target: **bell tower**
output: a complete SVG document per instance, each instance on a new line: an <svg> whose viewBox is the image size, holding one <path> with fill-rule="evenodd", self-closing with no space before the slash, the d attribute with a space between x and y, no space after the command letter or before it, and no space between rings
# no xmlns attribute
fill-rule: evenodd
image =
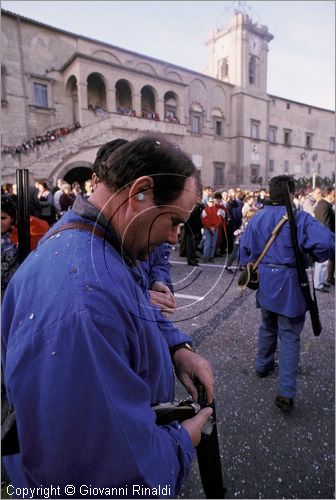
<svg viewBox="0 0 336 500"><path fill-rule="evenodd" d="M235 11L227 26L220 28L211 31L206 44L208 48L208 65L206 72L208 75L236 86L248 93L262 97L266 95L267 89L267 65L268 43L274 38L268 31L267 26L261 25L252 21L242 5L242 2L238 2L238 7Z"/></svg>

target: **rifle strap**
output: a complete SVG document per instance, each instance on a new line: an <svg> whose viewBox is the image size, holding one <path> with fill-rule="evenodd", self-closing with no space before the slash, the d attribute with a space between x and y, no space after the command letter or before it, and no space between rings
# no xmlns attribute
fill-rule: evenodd
<svg viewBox="0 0 336 500"><path fill-rule="evenodd" d="M107 241L113 246L112 240L107 231L103 231L96 226L92 224L88 223L76 222L71 222L66 224L65 224L47 234L45 240L65 230L73 229L77 229L89 232Z"/></svg>
<svg viewBox="0 0 336 500"><path fill-rule="evenodd" d="M252 270L255 271L258 267L261 261L265 255L282 228L285 223L288 219L288 216L286 212L281 218L281 219L275 227L272 232L271 236L267 242L264 248L254 264L253 265Z"/></svg>

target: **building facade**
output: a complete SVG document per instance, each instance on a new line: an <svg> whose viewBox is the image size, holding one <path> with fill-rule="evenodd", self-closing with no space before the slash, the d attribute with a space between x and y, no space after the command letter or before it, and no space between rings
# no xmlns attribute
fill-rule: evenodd
<svg viewBox="0 0 336 500"><path fill-rule="evenodd" d="M208 52L208 66L204 74L199 73L95 40L64 31L2 10L1 39L2 182L15 182L16 168L28 168L31 178L46 178L52 186L58 177L74 180L88 178L97 149L104 143L118 137L132 140L148 132L161 133L188 152L201 172L203 182L219 189L238 186L251 189L266 185L268 178L281 173L295 174L297 179L314 175L334 180L335 132L335 112L267 94L267 56L272 36L266 27L253 22L245 13L237 11L225 28L212 31L207 42Z"/></svg>

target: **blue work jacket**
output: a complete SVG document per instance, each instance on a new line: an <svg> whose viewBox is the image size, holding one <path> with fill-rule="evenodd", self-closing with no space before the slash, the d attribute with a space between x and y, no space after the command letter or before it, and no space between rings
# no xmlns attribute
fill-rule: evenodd
<svg viewBox="0 0 336 500"><path fill-rule="evenodd" d="M154 283L154 282L159 281L167 285L172 291L173 289L170 273L171 264L169 262L170 250L167 244L163 242L163 244L155 248L151 253L148 260L140 262L137 268L133 268L133 276L135 277L136 281L140 283L148 300L150 300L150 289ZM157 323L169 347L171 348L179 344L187 342L192 345L193 343L191 337L176 327L174 323L164 316L162 314L159 306L152 305L155 315L157 319ZM174 316L170 316L173 320Z"/></svg>
<svg viewBox="0 0 336 500"><path fill-rule="evenodd" d="M139 491L133 492L134 485L150 488L142 496L175 497L189 471L194 452L189 433L176 422L165 426L157 426L151 405L174 400L174 372L168 345L156 321L156 314L132 274L132 268L127 266L116 249L101 238L85 231L71 229L41 240L37 250L31 253L15 274L6 291L2 309L4 378L10 400L15 407L21 453L4 459L14 488L59 485L61 493L55 498L66 498L65 485L74 485L75 491L71 498L89 495L80 485L106 488L99 498L139 497ZM72 221L88 222L70 209L52 229ZM117 492L116 488L126 488L127 496ZM161 495L154 493L159 486Z"/></svg>
<svg viewBox="0 0 336 500"><path fill-rule="evenodd" d="M259 266L260 285L257 294L257 299L260 305L268 310L290 317L296 317L303 314L307 311L307 305L300 286L296 266L295 256L291 240L289 223L286 222L263 259ZM250 261L256 262L273 230L287 210L283 205L276 206L265 205L263 209L256 213L249 222L240 240L239 256L241 264L245 265ZM315 219L309 214L303 211L298 211L295 216L296 220L298 241L300 249L304 254L310 254L315 261L321 262L325 261L334 254L335 243L334 234Z"/></svg>

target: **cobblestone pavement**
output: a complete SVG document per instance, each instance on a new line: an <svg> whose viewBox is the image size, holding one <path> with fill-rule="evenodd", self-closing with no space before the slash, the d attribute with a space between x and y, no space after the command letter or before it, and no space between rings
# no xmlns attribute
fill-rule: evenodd
<svg viewBox="0 0 336 500"><path fill-rule="evenodd" d="M263 379L257 378L254 369L254 362L260 313L255 307L255 292L247 290L242 294L237 285L238 274L232 275L223 269L224 258L215 259L215 264L204 264L197 267L186 266L186 259L180 258L177 249L171 253L172 273L178 306L174 319L179 328L189 333L194 341L197 351L211 361L214 369L216 382L215 390L218 427L224 480L227 490L226 498L262 499L285 498L316 499L334 499L334 395L334 334L335 330L334 311L334 287L330 288L330 293L317 295L323 329L320 337L314 337L308 313L301 341L300 373L294 411L289 415L284 415L274 404L278 371ZM180 494L181 498L205 498L199 476L198 465L195 459L189 479ZM184 398L186 394L183 387L177 383L177 398Z"/></svg>

